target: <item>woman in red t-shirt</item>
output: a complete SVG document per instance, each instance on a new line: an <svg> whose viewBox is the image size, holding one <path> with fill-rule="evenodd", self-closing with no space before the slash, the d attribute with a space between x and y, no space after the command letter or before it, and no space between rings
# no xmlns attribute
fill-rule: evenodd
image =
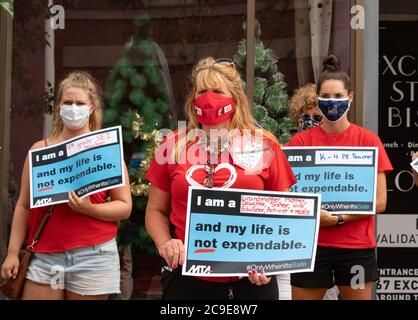
<svg viewBox="0 0 418 320"><path fill-rule="evenodd" d="M333 215L322 209L321 214L317 253L314 272L291 274L292 299L321 299L328 288L337 285L343 299L372 299L372 283L379 279L375 253L376 243L374 233L374 216L368 215ZM318 105L323 117L323 121L321 125L299 133L292 137L287 146L361 146L378 147L378 170L377 183L376 214L385 211L387 198L386 181L386 174L392 170L392 166L378 136L374 133L349 122L347 114L353 96L349 76L340 69L340 62L336 56L331 55L324 59L324 70L317 82Z"/></svg>
<svg viewBox="0 0 418 320"><path fill-rule="evenodd" d="M188 186L197 186L282 191L288 191L290 186L296 182L290 167L277 141L271 133L261 130L256 124L242 86L242 81L231 59L215 60L211 58L204 58L194 67L192 75L192 87L185 104L185 110L188 120L187 130L181 129L167 136L159 147L147 173L146 178L152 183L146 213L146 227L154 241L159 253L167 262L161 277L163 292L163 299L277 299L278 295L276 277L268 277L251 269L247 278L229 277L193 277L181 275L181 266L185 261L184 246L186 221ZM243 139L246 129L252 138L258 129L261 133L261 142L268 146L261 148L262 159L271 161L240 162L238 158L234 162L229 152L238 140ZM252 169L251 165L256 165L258 171L247 174ZM244 147L252 147L249 143Z"/></svg>
<svg viewBox="0 0 418 320"><path fill-rule="evenodd" d="M34 256L28 269L22 299L27 300L41 299L46 300L106 299L111 293L119 293L120 274L119 259L115 238L117 233L117 221L127 219L131 212L132 207L129 184L123 186L96 193L82 199L73 192L68 193L69 202L55 205L38 242L34 247ZM100 88L94 79L87 72L72 72L60 83L55 102L53 136L37 142L31 148L32 150L60 143L86 133L100 129L102 120ZM37 229L49 207L43 207L30 209L29 163L27 157L24 164L19 197L14 213L7 257L1 268L1 277L7 279L16 276L19 265L18 253L27 235L30 244ZM124 166L125 181L129 181L126 167Z"/></svg>

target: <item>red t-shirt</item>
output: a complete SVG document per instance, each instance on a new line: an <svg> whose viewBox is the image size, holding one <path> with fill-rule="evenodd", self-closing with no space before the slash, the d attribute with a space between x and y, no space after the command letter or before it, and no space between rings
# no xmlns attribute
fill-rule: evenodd
<svg viewBox="0 0 418 320"><path fill-rule="evenodd" d="M117 233L117 226L114 222L110 222L97 219L75 212L65 203L61 204L57 204L53 210L52 215L47 222L38 242L35 247L35 252L62 252L68 250L87 247L107 242L116 237ZM29 219L29 236L28 241L31 242L36 231L43 217L47 211L49 207L30 208ZM108 191L103 191L90 195L90 199L93 204L106 202Z"/></svg>
<svg viewBox="0 0 418 320"><path fill-rule="evenodd" d="M310 129L296 134L285 146L349 146L372 147L378 147L378 173L384 172L386 174L393 170L393 168L379 137L375 133L351 123L350 126L343 132L335 134L327 133L320 125ZM320 228L318 240L318 244L322 246L340 248L372 248L376 246L374 230L374 215L363 219L350 222L340 226Z"/></svg>
<svg viewBox="0 0 418 320"><path fill-rule="evenodd" d="M68 250L87 247L107 242L116 237L117 233L117 225L113 222L105 221L93 218L89 216L78 213L72 210L67 203L55 205L53 212L46 225L35 247L35 252L62 252ZM28 242L30 244L41 221L49 207L30 208L28 221L29 235ZM90 195L90 199L93 204L105 203L110 191L106 190ZM47 144L45 139L45 146Z"/></svg>
<svg viewBox="0 0 418 320"><path fill-rule="evenodd" d="M185 235L188 188L191 184L199 184L203 186L203 181L208 174L202 166L198 167L199 163L193 165L186 160L184 164L169 164L165 163L161 164L154 158L145 177L156 187L171 194L171 204L170 221L174 227L175 236L184 242ZM273 152L273 157L268 168L262 170L259 174L251 175L244 175L245 170L234 164L230 154L228 157L230 166L227 168L220 169L214 173L214 187L221 187L247 189L261 190L282 191L292 186L296 181L290 166L283 152L278 144L266 138L266 141ZM177 131L166 137L160 146L165 148L164 156L171 153L170 149L167 145L173 146L178 136ZM231 278L205 277L206 280L217 282L228 282ZM234 183L229 185L231 175L236 173L237 178ZM189 176L185 177L187 172L189 172ZM193 170L192 165L197 169ZM204 165L203 161L200 165Z"/></svg>

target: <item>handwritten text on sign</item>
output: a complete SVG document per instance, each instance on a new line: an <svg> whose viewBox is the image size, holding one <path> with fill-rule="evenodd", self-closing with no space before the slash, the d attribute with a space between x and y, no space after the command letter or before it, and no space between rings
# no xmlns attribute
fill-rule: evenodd
<svg viewBox="0 0 418 320"><path fill-rule="evenodd" d="M314 201L313 199L293 198L283 198L263 196L243 195L241 197L241 206L240 211L243 213L265 213L279 215L283 215L308 216L313 215L314 211L313 212Z"/></svg>

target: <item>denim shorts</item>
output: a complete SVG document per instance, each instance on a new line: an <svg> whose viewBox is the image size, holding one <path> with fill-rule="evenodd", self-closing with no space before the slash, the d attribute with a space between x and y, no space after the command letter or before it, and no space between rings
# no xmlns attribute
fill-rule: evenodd
<svg viewBox="0 0 418 320"><path fill-rule="evenodd" d="M60 252L48 253L35 253L33 258L30 264L26 278L38 284L47 284L56 289L65 289L80 295L98 295L120 293L120 271L119 256L116 242L114 238L113 240L97 245Z"/></svg>

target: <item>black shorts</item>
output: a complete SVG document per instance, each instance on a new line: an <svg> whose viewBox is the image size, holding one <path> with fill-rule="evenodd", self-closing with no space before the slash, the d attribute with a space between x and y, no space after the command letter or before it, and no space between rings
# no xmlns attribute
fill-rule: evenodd
<svg viewBox="0 0 418 320"><path fill-rule="evenodd" d="M171 271L166 268L163 269L161 276L161 283L163 291L162 300L278 300L278 287L276 277L272 276L270 281L267 285L258 286L249 282L248 277L245 277L239 281L225 283L205 281L192 276L185 276L181 275L181 267Z"/></svg>
<svg viewBox="0 0 418 320"><path fill-rule="evenodd" d="M377 281L379 278L379 272L377 266L375 248L367 249L356 249L334 248L318 246L317 249L314 272L297 273L291 274L291 285L300 288L330 288L335 285L348 286L352 285L352 280L354 285Z"/></svg>

